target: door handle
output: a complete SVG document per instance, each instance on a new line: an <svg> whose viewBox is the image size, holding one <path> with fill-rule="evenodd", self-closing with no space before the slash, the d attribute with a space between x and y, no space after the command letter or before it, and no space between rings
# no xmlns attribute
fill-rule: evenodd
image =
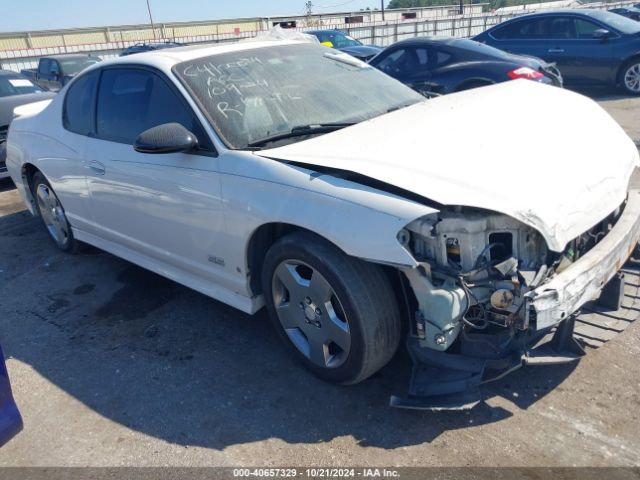
<svg viewBox="0 0 640 480"><path fill-rule="evenodd" d="M548 50L548 53L564 53L564 49L557 48L553 48Z"/></svg>
<svg viewBox="0 0 640 480"><path fill-rule="evenodd" d="M106 171L104 165L99 162L95 161L92 161L89 163L89 167L92 171L94 173L97 175L104 175Z"/></svg>

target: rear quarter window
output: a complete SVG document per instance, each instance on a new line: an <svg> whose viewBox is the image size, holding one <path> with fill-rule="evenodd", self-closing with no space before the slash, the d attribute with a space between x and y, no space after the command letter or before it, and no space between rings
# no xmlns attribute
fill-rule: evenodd
<svg viewBox="0 0 640 480"><path fill-rule="evenodd" d="M82 135L88 135L92 132L93 126L93 113L95 102L95 96L100 71L92 71L82 76L72 83L65 96L63 112L63 125L66 130Z"/></svg>

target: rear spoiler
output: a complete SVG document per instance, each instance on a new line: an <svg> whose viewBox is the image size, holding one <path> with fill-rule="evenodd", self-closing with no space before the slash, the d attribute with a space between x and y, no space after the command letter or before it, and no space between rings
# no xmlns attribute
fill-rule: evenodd
<svg viewBox="0 0 640 480"><path fill-rule="evenodd" d="M44 100L23 105L14 108L13 113L14 118L26 115L34 115L39 113L42 111L51 103L52 99Z"/></svg>

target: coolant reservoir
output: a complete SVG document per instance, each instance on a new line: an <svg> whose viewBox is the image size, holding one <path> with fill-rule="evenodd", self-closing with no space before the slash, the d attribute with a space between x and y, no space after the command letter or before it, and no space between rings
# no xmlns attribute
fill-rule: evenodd
<svg viewBox="0 0 640 480"><path fill-rule="evenodd" d="M403 269L409 281L419 304L419 310L425 321L425 338L419 342L422 346L442 351L446 350L455 340L460 332L461 325L461 318L468 306L466 295L463 289L458 285L454 279L446 279L442 284L434 285L429 277L418 269Z"/></svg>

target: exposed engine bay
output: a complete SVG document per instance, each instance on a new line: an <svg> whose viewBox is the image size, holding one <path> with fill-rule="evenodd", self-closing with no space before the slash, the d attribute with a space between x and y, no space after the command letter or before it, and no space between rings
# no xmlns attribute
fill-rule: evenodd
<svg viewBox="0 0 640 480"><path fill-rule="evenodd" d="M414 221L399 233L399 241L411 251L420 264L419 268L403 270L411 285L419 305L413 331L422 346L441 351L448 350L461 335L466 341L460 342L463 353L491 358L498 354L503 343L509 341L520 331L537 330L535 309L527 304L532 292L582 257L612 230L623 209L622 205L591 229L569 243L563 253L549 251L542 236L535 230L508 216L475 209L457 208Z"/></svg>

